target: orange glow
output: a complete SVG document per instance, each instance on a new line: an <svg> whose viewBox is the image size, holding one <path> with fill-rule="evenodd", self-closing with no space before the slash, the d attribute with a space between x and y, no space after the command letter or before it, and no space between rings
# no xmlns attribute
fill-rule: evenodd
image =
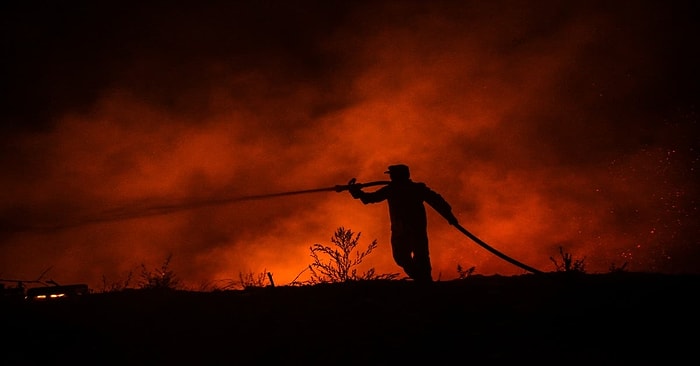
<svg viewBox="0 0 700 366"><path fill-rule="evenodd" d="M363 264L382 273L401 272L391 259L387 205L363 205L345 193L325 192L181 210L169 214L95 223L48 232L32 228L88 221L116 208L132 212L202 200L331 187L355 177L361 182L387 179L382 173L389 164L404 163L411 167L413 180L424 182L445 197L465 228L507 255L543 271L554 271L550 256L557 257L559 245L586 262L591 273L630 261L630 271L690 271L697 244L697 169L684 120L641 100L657 92L645 75L656 75L665 59L634 34L619 34L621 21L647 36L646 22L616 18L614 13L580 12L563 7L493 9L487 5L458 7L459 2L401 10L389 3L371 11L357 4L330 29L311 30L295 51L265 33L260 43L242 44L235 36L210 44L221 33L205 19L197 19L207 39L185 45L197 51L151 49L135 41L131 59L114 68L115 79L105 84L83 108L66 108L50 116L50 128L34 133L17 133L2 139L17 155L13 172L0 180L4 230L0 250L0 273L31 280L50 267L50 275L64 282L86 282L96 290L131 273L137 278L141 264L155 268L172 253L171 269L191 288L249 273L271 272L278 286L294 280L311 262L309 247L316 242L326 244L339 226L362 233L361 248L376 238L380 246ZM477 246L428 208L434 278L456 279L458 265L477 268L475 273L512 275L524 272ZM185 29L163 28L169 36L187 39ZM654 18L654 10L638 16ZM162 26L174 27L175 18Z"/></svg>

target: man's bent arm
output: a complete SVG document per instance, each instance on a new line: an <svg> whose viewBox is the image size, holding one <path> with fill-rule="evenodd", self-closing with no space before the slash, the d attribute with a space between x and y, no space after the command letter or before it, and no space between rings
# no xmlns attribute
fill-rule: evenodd
<svg viewBox="0 0 700 366"><path fill-rule="evenodd" d="M429 204L434 209L450 223L450 225L458 225L458 220L453 213L451 207L447 201L439 194L426 187L426 193L425 202Z"/></svg>

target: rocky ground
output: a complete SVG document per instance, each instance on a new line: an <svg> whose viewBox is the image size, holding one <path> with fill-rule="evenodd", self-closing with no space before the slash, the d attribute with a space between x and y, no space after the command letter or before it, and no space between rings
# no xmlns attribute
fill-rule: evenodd
<svg viewBox="0 0 700 366"><path fill-rule="evenodd" d="M605 274L552 273L515 276L472 276L461 280L443 281L427 286L405 281L369 281L297 287L271 287L248 290L203 292L135 290L85 295L72 298L45 302L3 301L3 365L55 364L126 365L189 365L258 364L389 365L426 363L431 365L480 364L586 365L675 364L695 358L698 329L698 275L670 275L621 272Z"/></svg>

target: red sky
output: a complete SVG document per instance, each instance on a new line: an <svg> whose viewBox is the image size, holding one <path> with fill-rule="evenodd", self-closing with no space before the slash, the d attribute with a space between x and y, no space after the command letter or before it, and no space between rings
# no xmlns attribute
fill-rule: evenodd
<svg viewBox="0 0 700 366"><path fill-rule="evenodd" d="M361 248L376 239L380 247L363 262L381 273L401 273L390 257L387 205L363 205L345 193L325 192L178 210L169 214L101 222L114 208L133 216L163 204L184 207L205 200L328 187L356 178L361 182L388 179L383 173L391 163L409 164L413 177L445 196L463 226L499 251L540 270L553 272L560 245L575 258L584 258L588 272L604 272L627 263L628 271L698 272L698 104L697 7L693 2L541 2L420 1L184 2L101 2L97 5L2 5L3 81L0 195L0 278L34 279L42 274L60 283L88 283L94 289L139 273L141 264L154 269L172 254L171 269L191 288L268 270L279 284L289 283L311 263L309 247L315 243L329 244L334 231L341 226L361 233ZM458 264L479 274L517 275L525 272L477 246L428 207L434 278L456 279ZM41 229L74 223L83 224L52 230Z"/></svg>

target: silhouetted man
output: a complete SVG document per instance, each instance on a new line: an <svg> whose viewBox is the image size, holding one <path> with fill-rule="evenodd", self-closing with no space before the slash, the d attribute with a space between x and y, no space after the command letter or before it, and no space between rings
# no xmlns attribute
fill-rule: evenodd
<svg viewBox="0 0 700 366"><path fill-rule="evenodd" d="M386 200L388 204L391 226L391 242L393 258L398 265L402 267L406 274L417 282L432 282L431 265L429 254L426 211L423 202L427 203L447 220L452 225L457 225L458 221L452 212L451 207L440 195L429 188L424 183L414 182L410 179L409 167L402 164L389 166L385 174L389 174L391 182L387 185L373 192L363 192L359 186L353 186L355 182L354 177L349 183L350 187L349 191L353 198L361 200L364 204L377 203Z"/></svg>

